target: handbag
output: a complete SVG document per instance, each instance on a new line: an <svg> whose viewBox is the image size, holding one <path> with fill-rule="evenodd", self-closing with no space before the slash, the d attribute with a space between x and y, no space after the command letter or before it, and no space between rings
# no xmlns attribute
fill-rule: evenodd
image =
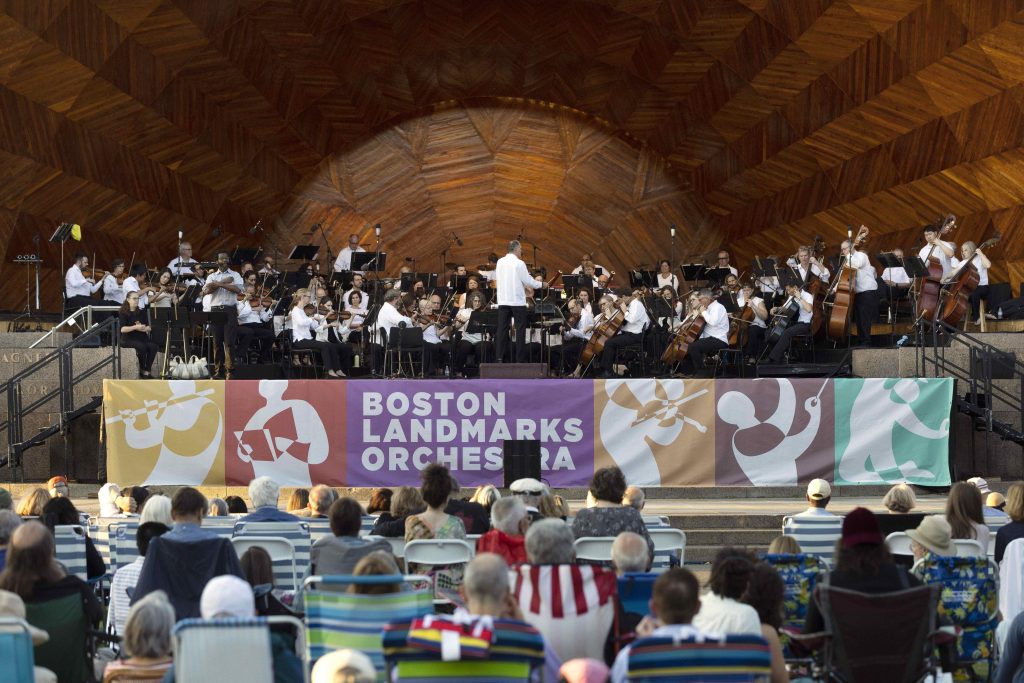
<svg viewBox="0 0 1024 683"><path fill-rule="evenodd" d="M168 378L177 380L190 379L191 368L184 362L180 356L174 356L169 363Z"/></svg>
<svg viewBox="0 0 1024 683"><path fill-rule="evenodd" d="M200 358L194 354L190 359L188 364L190 368L191 379L205 379L211 377L206 357Z"/></svg>

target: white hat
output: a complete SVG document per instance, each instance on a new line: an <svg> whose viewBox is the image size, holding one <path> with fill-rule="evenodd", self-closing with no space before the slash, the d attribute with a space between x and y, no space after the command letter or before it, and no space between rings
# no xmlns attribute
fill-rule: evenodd
<svg viewBox="0 0 1024 683"><path fill-rule="evenodd" d="M252 587L245 580L233 575L223 575L212 578L204 587L200 600L200 610L202 618L209 619L226 617L231 618L245 618L255 616L255 602Z"/></svg>
<svg viewBox="0 0 1024 683"><path fill-rule="evenodd" d="M990 492L989 486L987 482L984 478L978 476L967 479L967 482L972 484L978 488L981 493L986 494Z"/></svg>
<svg viewBox="0 0 1024 683"><path fill-rule="evenodd" d="M545 490L545 485L536 479L532 478L522 478L514 481L509 488L512 493L531 495L542 495Z"/></svg>
<svg viewBox="0 0 1024 683"><path fill-rule="evenodd" d="M15 593L3 590L0 590L0 617L12 617L26 621L26 609L23 601L21 597ZM49 640L49 636L46 631L29 624L28 627L32 640L34 646L42 645Z"/></svg>
<svg viewBox="0 0 1024 683"><path fill-rule="evenodd" d="M945 556L951 556L956 554L955 546L951 538L952 530L947 520L942 515L930 515L923 518L916 529L910 529L906 531L907 536L934 554Z"/></svg>
<svg viewBox="0 0 1024 683"><path fill-rule="evenodd" d="M357 680L364 679L375 682L377 675L375 668L369 657L362 652L351 649L343 649L331 652L319 658L312 670L311 683L330 683L335 680L335 674L340 670L347 668L356 672Z"/></svg>
<svg viewBox="0 0 1024 683"><path fill-rule="evenodd" d="M819 500L831 497L831 486L825 479L816 478L809 483L807 489L807 497L813 500Z"/></svg>

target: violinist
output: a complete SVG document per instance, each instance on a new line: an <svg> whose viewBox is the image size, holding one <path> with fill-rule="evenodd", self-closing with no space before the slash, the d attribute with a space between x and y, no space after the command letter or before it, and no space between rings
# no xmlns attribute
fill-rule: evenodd
<svg viewBox="0 0 1024 683"><path fill-rule="evenodd" d="M850 240L844 240L841 246L842 260L848 260L850 268L855 269L854 292L854 316L858 330L859 346L865 347L871 345L871 326L878 317L879 305L878 288L875 268L871 264L866 253L857 250L855 245L851 245Z"/></svg>
<svg viewBox="0 0 1024 683"><path fill-rule="evenodd" d="M125 293L136 292L140 293L139 307L143 309L147 308L151 302L147 292L142 290L144 285L148 283L148 279L149 273L145 265L141 263L136 263L131 268L131 273L123 282L123 289Z"/></svg>
<svg viewBox="0 0 1024 683"><path fill-rule="evenodd" d="M89 258L84 252L78 251L75 255L75 261L66 273L65 286L66 306L70 309L76 309L97 304L91 295L102 287L102 281L97 282L85 277L84 273L89 267Z"/></svg>
<svg viewBox="0 0 1024 683"><path fill-rule="evenodd" d="M178 303L174 283L174 278L169 268L165 268L159 275L156 285L150 286L144 294L148 298L150 307L155 308L168 308Z"/></svg>
<svg viewBox="0 0 1024 683"><path fill-rule="evenodd" d="M773 315L784 315L790 302L795 302L797 309L797 321L787 326L769 353L768 361L773 364L781 363L784 355L788 352L793 336L809 334L813 310L813 295L794 284L786 286L786 291L789 298L785 303L770 310Z"/></svg>
<svg viewBox="0 0 1024 683"><path fill-rule="evenodd" d="M971 306L971 319L980 326L980 302L983 298L987 301L989 290L988 279L988 271L991 266L991 261L976 245L973 241L965 241L961 246L962 259L952 258L951 263L953 270L957 271L965 264L969 262L975 266L979 279L978 284L971 293L969 299Z"/></svg>
<svg viewBox="0 0 1024 683"><path fill-rule="evenodd" d="M264 276L277 276L281 274L275 267L275 261L273 256L268 255L264 257L262 268L258 272L259 275Z"/></svg>
<svg viewBox="0 0 1024 683"><path fill-rule="evenodd" d="M640 289L636 289L628 302L625 298L618 300L615 304L624 316L624 321L617 334L605 342L600 359L600 369L599 376L611 377L617 349L641 342L643 330L651 323L642 298L644 292Z"/></svg>
<svg viewBox="0 0 1024 683"><path fill-rule="evenodd" d="M441 314L442 301L440 295L436 294L420 300L417 321L423 330L423 377L432 377L444 374L442 370L448 362L451 350L449 339L451 328L448 317Z"/></svg>
<svg viewBox="0 0 1024 683"><path fill-rule="evenodd" d="M666 287L670 287L674 291L678 291L679 283L677 276L672 273L671 264L666 258L659 262L659 271L657 275L657 281L658 289L660 290Z"/></svg>
<svg viewBox="0 0 1024 683"><path fill-rule="evenodd" d="M376 324L374 328L376 335L375 343L384 346L388 334L398 327L411 327L413 323L412 319L399 310L402 298L402 291L392 289L385 292L384 301L377 315Z"/></svg>
<svg viewBox="0 0 1024 683"><path fill-rule="evenodd" d="M923 236L926 243L918 254L927 267L930 256L938 260L942 267L942 280L945 281L953 272L952 260L955 256L955 244L941 239L938 229L933 225L926 225L922 230Z"/></svg>
<svg viewBox="0 0 1024 683"><path fill-rule="evenodd" d="M347 319L351 314L335 311L333 305L333 300L324 296L316 310L316 318L320 324L316 332L316 339L331 344L336 349L343 372L350 372L353 364L354 348L347 340L349 332L347 325Z"/></svg>
<svg viewBox="0 0 1024 683"><path fill-rule="evenodd" d="M125 264L123 259L118 258L111 261L111 271L106 273L101 281L103 286L103 297L105 301L114 302L119 305L125 303L125 296L126 292L124 287L125 277Z"/></svg>
<svg viewBox="0 0 1024 683"><path fill-rule="evenodd" d="M752 363L763 345L767 328L768 312L763 298L755 296L752 283L744 283L741 288L741 292L737 299L737 303L741 309L748 307L753 311L754 317L747 327L746 335L746 342L743 349L744 355Z"/></svg>
<svg viewBox="0 0 1024 683"><path fill-rule="evenodd" d="M318 314L308 315L305 308L310 302L309 289L298 289L293 295L292 306L289 316L291 323L292 347L302 349L313 349L319 352L328 377L335 378L345 377L337 347L326 342L318 341L313 337L322 319Z"/></svg>
<svg viewBox="0 0 1024 683"><path fill-rule="evenodd" d="M702 377L706 375L707 371L704 366L705 355L714 354L728 347L729 329L729 317L725 307L716 300L709 289L702 289L697 292L698 304L695 314L704 318L705 324L699 338L695 341L689 344L687 354L680 364L680 369L684 376Z"/></svg>
<svg viewBox="0 0 1024 683"><path fill-rule="evenodd" d="M350 317L346 322L348 329L346 340L354 342L360 342L362 338L362 329L363 323L367 314L367 307L364 302L362 292L358 291L352 291L344 298L345 306L344 310L350 312Z"/></svg>
<svg viewBox="0 0 1024 683"><path fill-rule="evenodd" d="M270 325L272 314L273 302L267 297L261 298L257 296L255 286L251 284L246 284L244 293L238 297L237 307L238 315L237 346L237 357L244 363L248 363L249 349L254 339L258 342L260 363L270 363L272 359L272 346L275 339L275 335Z"/></svg>
<svg viewBox="0 0 1024 683"><path fill-rule="evenodd" d="M478 363L483 362L490 354L491 343L483 340L482 332L468 332L468 324L473 311L480 311L484 309L486 298L482 290L477 289L467 292L467 306L459 310L453 322L453 331L461 331L461 339L454 344L452 367L452 375L457 377L465 376L466 361L471 354L475 356Z"/></svg>
<svg viewBox="0 0 1024 683"><path fill-rule="evenodd" d="M131 291L127 296L118 314L120 326L120 345L127 347L134 348L137 355L140 379L152 379L151 369L158 350L158 345L149 338L150 327L145 321L139 306L140 293Z"/></svg>

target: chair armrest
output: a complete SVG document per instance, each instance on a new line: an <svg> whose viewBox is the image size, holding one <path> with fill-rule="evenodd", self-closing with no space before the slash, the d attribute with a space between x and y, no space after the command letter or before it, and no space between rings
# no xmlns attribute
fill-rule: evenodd
<svg viewBox="0 0 1024 683"><path fill-rule="evenodd" d="M790 643L791 649L795 655L808 657L823 646L827 640L834 635L830 632L826 631L804 634L786 629L781 629L790 639Z"/></svg>
<svg viewBox="0 0 1024 683"><path fill-rule="evenodd" d="M928 638L933 641L934 645L941 646L955 642L962 632L962 628L954 625L940 626L934 631L928 634Z"/></svg>
<svg viewBox="0 0 1024 683"><path fill-rule="evenodd" d="M95 629L89 629L87 632L89 636L97 641L101 641L113 644L119 644L122 640L121 636L120 636Z"/></svg>

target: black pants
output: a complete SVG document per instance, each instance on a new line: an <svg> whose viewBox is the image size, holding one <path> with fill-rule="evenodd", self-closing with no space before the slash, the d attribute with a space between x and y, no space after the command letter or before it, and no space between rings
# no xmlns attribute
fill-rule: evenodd
<svg viewBox="0 0 1024 683"><path fill-rule="evenodd" d="M705 374L705 369L704 364L705 356L714 354L728 347L727 343L715 337L705 337L697 340L689 345L687 355L680 364L681 369L685 372L689 371L695 374Z"/></svg>
<svg viewBox="0 0 1024 683"><path fill-rule="evenodd" d="M137 331L125 334L121 334L120 341L121 346L135 349L138 360L139 368L140 373L149 373L159 348L157 344L154 342L143 332Z"/></svg>
<svg viewBox="0 0 1024 683"><path fill-rule="evenodd" d="M797 323L791 323L783 332L780 338L774 345L769 355L768 359L770 363L777 364L781 362L784 354L789 350L793 337L810 333L810 323Z"/></svg>
<svg viewBox="0 0 1024 683"><path fill-rule="evenodd" d="M971 321L977 320L980 314L980 304L981 300L988 300L989 289L989 285L980 285L972 291L968 301L971 303Z"/></svg>
<svg viewBox="0 0 1024 683"><path fill-rule="evenodd" d="M641 339L641 334L620 331L617 335L605 342L603 351L600 358L600 367L606 374L612 371L617 349L627 346L639 343Z"/></svg>
<svg viewBox="0 0 1024 683"><path fill-rule="evenodd" d="M527 306L498 306L497 330L495 340L496 362L504 362L505 352L509 337L510 323L514 321L516 331L512 357L512 362L521 363L526 362L526 344Z"/></svg>
<svg viewBox="0 0 1024 683"><path fill-rule="evenodd" d="M252 341L255 340L259 342L260 356L258 360L262 363L270 363L272 347L275 336L273 332L266 324L258 323L241 324L237 327L238 349L237 355L242 362L248 362L248 354Z"/></svg>
<svg viewBox="0 0 1024 683"><path fill-rule="evenodd" d="M292 348L301 349L311 349L319 351L323 365L326 369L335 371L342 370L341 360L339 354L339 345L308 339L307 340L293 341ZM348 351L352 352L350 346ZM351 352L349 356L351 359Z"/></svg>
<svg viewBox="0 0 1024 683"><path fill-rule="evenodd" d="M747 326L747 337L744 348L744 354L747 356L758 356L764 343L766 332L766 328L751 324Z"/></svg>
<svg viewBox="0 0 1024 683"><path fill-rule="evenodd" d="M454 375L464 374L466 363L470 355L474 355L478 364L485 362L489 362L493 360L492 343L487 341L482 341L475 344L463 339L456 343L454 349L452 365L452 371Z"/></svg>
<svg viewBox="0 0 1024 683"><path fill-rule="evenodd" d="M871 327L878 318L879 300L878 290L869 290L855 293L854 302L854 316L858 331L858 341L861 346L871 346Z"/></svg>
<svg viewBox="0 0 1024 683"><path fill-rule="evenodd" d="M581 353L586 343L584 339L573 338L551 348L551 359L552 369L562 374L573 371L577 367Z"/></svg>
<svg viewBox="0 0 1024 683"><path fill-rule="evenodd" d="M215 366L223 365L227 369L233 369L233 351L236 346L238 325L237 320L237 308L233 305L227 306L213 306L210 313L224 314L224 323L211 323L214 341L213 360Z"/></svg>
<svg viewBox="0 0 1024 683"><path fill-rule="evenodd" d="M423 375L428 377L434 375L438 369L443 369L450 356L450 345L447 341L436 344L425 342L423 344Z"/></svg>

